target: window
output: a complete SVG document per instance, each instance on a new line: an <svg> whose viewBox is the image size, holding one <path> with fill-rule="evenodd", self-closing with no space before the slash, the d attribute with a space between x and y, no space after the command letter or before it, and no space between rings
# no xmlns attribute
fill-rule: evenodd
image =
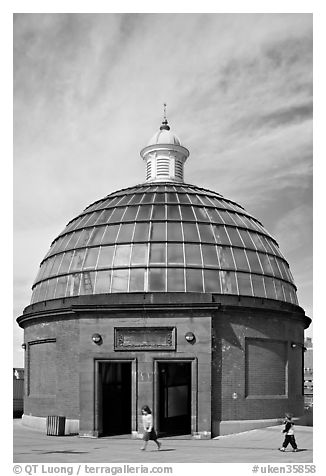
<svg viewBox="0 0 326 476"><path fill-rule="evenodd" d="M151 244L150 247L150 253L149 260L150 264L165 264L166 260L166 250L165 243L162 243L158 244Z"/></svg>
<svg viewBox="0 0 326 476"><path fill-rule="evenodd" d="M70 239L66 246L66 249L73 249L75 246L81 233L81 231L77 231L72 234Z"/></svg>
<svg viewBox="0 0 326 476"><path fill-rule="evenodd" d="M198 226L199 232L201 239L202 242L215 243L215 239L213 231L211 226L210 225L202 224L199 223Z"/></svg>
<svg viewBox="0 0 326 476"><path fill-rule="evenodd" d="M179 208L177 205L168 205L167 208L167 219L170 220L176 220L180 221L181 220Z"/></svg>
<svg viewBox="0 0 326 476"><path fill-rule="evenodd" d="M53 299L54 297L55 290L57 282L57 278L52 279L48 280L48 285L46 297L47 300Z"/></svg>
<svg viewBox="0 0 326 476"><path fill-rule="evenodd" d="M64 297L66 296L66 292L67 286L68 276L66 275L58 278L58 280L55 293L55 298L59 298Z"/></svg>
<svg viewBox="0 0 326 476"><path fill-rule="evenodd" d="M122 224L117 238L117 242L121 243L122 242L131 242L132 237L134 228L134 223L131 224L129 223L125 224Z"/></svg>
<svg viewBox="0 0 326 476"><path fill-rule="evenodd" d="M251 238L251 234L246 230L238 229L239 233L246 248L256 249L255 248L255 246Z"/></svg>
<svg viewBox="0 0 326 476"><path fill-rule="evenodd" d="M176 193L174 192L169 192L171 193L167 193L167 202L170 203L178 203L178 198Z"/></svg>
<svg viewBox="0 0 326 476"><path fill-rule="evenodd" d="M147 262L147 244L134 244L132 248L131 263L131 265L137 265L146 264Z"/></svg>
<svg viewBox="0 0 326 476"><path fill-rule="evenodd" d="M251 277L253 288L253 290L254 296L261 297L266 297L265 292L263 276L252 274Z"/></svg>
<svg viewBox="0 0 326 476"><path fill-rule="evenodd" d="M137 221L145 221L150 219L151 215L152 206L148 205L142 205L144 206L140 206L139 211L137 217Z"/></svg>
<svg viewBox="0 0 326 476"><path fill-rule="evenodd" d="M216 247L213 245L207 245L203 244L202 247L202 251L204 266L219 267L218 256L217 258Z"/></svg>
<svg viewBox="0 0 326 476"><path fill-rule="evenodd" d="M39 273L36 279L36 281L47 278L51 275L53 275L52 276L56 274L57 269L54 270L54 274L53 272L51 272L54 265L55 260L59 260L60 263L63 255L58 255L54 258L50 258L45 261L42 265Z"/></svg>
<svg viewBox="0 0 326 476"><path fill-rule="evenodd" d="M276 299L276 293L274 285L274 279L265 276L264 279L266 291L267 298L274 299Z"/></svg>
<svg viewBox="0 0 326 476"><path fill-rule="evenodd" d="M236 281L235 277L235 273L230 271L220 271L220 277L221 281L222 293L227 294L238 294L237 284Z"/></svg>
<svg viewBox="0 0 326 476"><path fill-rule="evenodd" d="M116 248L114 259L114 266L117 267L124 266L128 266L130 261L130 257L131 247L130 245L117 245Z"/></svg>
<svg viewBox="0 0 326 476"><path fill-rule="evenodd" d="M110 268L112 265L112 261L114 250L114 246L102 246L100 250L97 266L97 268L104 268L102 267Z"/></svg>
<svg viewBox="0 0 326 476"><path fill-rule="evenodd" d="M201 255L200 250L200 245L198 244L185 244L185 257L186 265L202 265Z"/></svg>
<svg viewBox="0 0 326 476"><path fill-rule="evenodd" d="M143 292L144 290L144 276L145 270L140 268L135 268L130 270L130 279L129 292Z"/></svg>
<svg viewBox="0 0 326 476"><path fill-rule="evenodd" d="M155 205L153 208L152 220L165 220L166 216L165 215L165 205Z"/></svg>
<svg viewBox="0 0 326 476"><path fill-rule="evenodd" d="M192 204L197 205L201 205L201 207L203 203L202 202L198 197L197 195L193 194L189 194L189 197Z"/></svg>
<svg viewBox="0 0 326 476"><path fill-rule="evenodd" d="M79 238L78 243L78 247L82 247L87 245L89 238L93 230L92 228L85 228L87 229L83 229Z"/></svg>
<svg viewBox="0 0 326 476"><path fill-rule="evenodd" d="M164 222L152 222L151 229L151 240L156 241L165 241L166 239L166 223Z"/></svg>
<svg viewBox="0 0 326 476"><path fill-rule="evenodd" d="M257 252L248 250L246 250L246 252L248 259L251 271L251 272L256 273L261 273L263 272L259 261Z"/></svg>
<svg viewBox="0 0 326 476"><path fill-rule="evenodd" d="M149 227L149 223L147 222L137 222L136 225L134 235L134 241L148 241Z"/></svg>
<svg viewBox="0 0 326 476"><path fill-rule="evenodd" d="M64 253L64 256L62 260L59 272L59 274L63 274L68 272L70 265L74 252L75 251L69 251Z"/></svg>
<svg viewBox="0 0 326 476"><path fill-rule="evenodd" d="M223 223L221 218L216 209L211 208L207 208L207 213L213 223Z"/></svg>
<svg viewBox="0 0 326 476"><path fill-rule="evenodd" d="M115 208L112 214L109 219L110 223L115 223L120 222L124 213L126 209L127 208L124 207L120 208Z"/></svg>
<svg viewBox="0 0 326 476"><path fill-rule="evenodd" d="M183 241L181 226L181 222L167 222L167 237L168 241Z"/></svg>
<svg viewBox="0 0 326 476"><path fill-rule="evenodd" d="M170 292L184 292L185 290L184 277L184 270L181 268L168 268L167 273L167 291Z"/></svg>
<svg viewBox="0 0 326 476"><path fill-rule="evenodd" d="M282 283L277 279L275 279L274 282L275 282L276 296L277 299L283 301L285 300L283 292Z"/></svg>
<svg viewBox="0 0 326 476"><path fill-rule="evenodd" d="M185 204L190 204L190 201L188 195L184 193L180 194L179 195L179 199L180 203Z"/></svg>
<svg viewBox="0 0 326 476"><path fill-rule="evenodd" d="M251 232L249 232L251 238L255 245L257 249L257 250L266 252L266 250L260 238L260 235L254 232L249 231Z"/></svg>
<svg viewBox="0 0 326 476"><path fill-rule="evenodd" d="M230 227L226 227L229 238L232 245L235 246L243 247L243 243L241 239L237 229L235 228Z"/></svg>
<svg viewBox="0 0 326 476"><path fill-rule="evenodd" d="M105 232L102 239L101 244L110 244L115 243L120 226L121 225L112 225L106 227Z"/></svg>
<svg viewBox="0 0 326 476"><path fill-rule="evenodd" d="M104 293L109 293L110 289L111 273L111 271L98 271L96 277L96 284L95 293L99 294Z"/></svg>
<svg viewBox="0 0 326 476"><path fill-rule="evenodd" d="M75 274L70 274L68 277L66 296L74 296L79 294L80 285L83 275L80 273L73 273Z"/></svg>
<svg viewBox="0 0 326 476"><path fill-rule="evenodd" d="M275 256L269 256L269 258L273 271L275 277L281 277L281 275L277 262L277 258L276 260Z"/></svg>
<svg viewBox="0 0 326 476"><path fill-rule="evenodd" d="M70 268L70 272L80 271L82 268L83 263L86 252L86 251L85 247L84 249L76 250L72 260Z"/></svg>
<svg viewBox="0 0 326 476"><path fill-rule="evenodd" d="M81 295L86 294L93 294L95 278L95 272L84 271L81 275L80 289L80 293ZM68 286L69 288L69 283Z"/></svg>
<svg viewBox="0 0 326 476"><path fill-rule="evenodd" d="M161 193L163 192L159 193L156 193L155 195L154 202L157 203L164 203L165 201L165 193ZM158 207L156 206L155 206L154 209Z"/></svg>
<svg viewBox="0 0 326 476"><path fill-rule="evenodd" d="M127 292L128 290L129 270L127 269L117 269L113 271L111 292L113 293L118 292Z"/></svg>
<svg viewBox="0 0 326 476"><path fill-rule="evenodd" d="M148 281L149 281L148 286L148 290L151 291L160 291L165 292L166 290L165 286L166 278L166 269L162 268L150 268L149 270Z"/></svg>
<svg viewBox="0 0 326 476"><path fill-rule="evenodd" d="M239 294L245 296L253 296L251 284L250 275L249 273L239 273L238 271L237 276L238 286L239 290Z"/></svg>
<svg viewBox="0 0 326 476"><path fill-rule="evenodd" d="M167 248L167 252L168 264L184 264L183 244L172 243L168 243Z"/></svg>
<svg viewBox="0 0 326 476"><path fill-rule="evenodd" d="M190 268L186 269L186 292L203 292L203 285L202 270L200 269L188 269Z"/></svg>
<svg viewBox="0 0 326 476"><path fill-rule="evenodd" d="M143 198L142 203L153 203L154 195L154 193L148 192L145 194L144 194Z"/></svg>
<svg viewBox="0 0 326 476"><path fill-rule="evenodd" d="M227 245L225 244L230 244L230 241L227 234L226 235L225 227L223 226L218 226L214 225L213 230L214 228L215 237L218 244Z"/></svg>
<svg viewBox="0 0 326 476"><path fill-rule="evenodd" d="M242 270L249 271L249 266L244 249L237 248L233 248L233 253L236 265L236 267L238 270Z"/></svg>
<svg viewBox="0 0 326 476"><path fill-rule="evenodd" d="M88 245L95 245L100 244L105 230L105 226L101 226L93 229L93 232L89 240Z"/></svg>
<svg viewBox="0 0 326 476"><path fill-rule="evenodd" d="M224 246L220 248L221 252L220 253L220 258L221 268L231 269L235 269L235 266L234 261L230 247L229 247Z"/></svg>
<svg viewBox="0 0 326 476"><path fill-rule="evenodd" d="M99 247L95 247L97 248L91 248L87 249L87 252L85 261L83 267L83 269L89 269L94 268L96 267L97 259L99 251Z"/></svg>
<svg viewBox="0 0 326 476"><path fill-rule="evenodd" d="M198 242L200 241L199 238L197 226L195 223L183 223L184 241L193 241Z"/></svg>
<svg viewBox="0 0 326 476"><path fill-rule="evenodd" d="M123 222L129 221L133 221L135 220L138 209L138 207L136 206L128 206L126 212L123 217Z"/></svg>
<svg viewBox="0 0 326 476"><path fill-rule="evenodd" d="M193 210L191 206L187 206L181 205L180 207L182 219L184 221L196 221Z"/></svg>
<svg viewBox="0 0 326 476"><path fill-rule="evenodd" d="M220 277L219 272L218 270L210 270L206 269L205 268L204 273L205 292L210 293L221 293Z"/></svg>
<svg viewBox="0 0 326 476"><path fill-rule="evenodd" d="M219 210L219 213L222 219L223 223L227 224L228 225L235 225L235 221L232 219L232 215L231 215L226 211Z"/></svg>
<svg viewBox="0 0 326 476"><path fill-rule="evenodd" d="M206 212L205 208L201 207L194 207L194 211L197 219L199 221L209 222L210 221L207 213Z"/></svg>
<svg viewBox="0 0 326 476"><path fill-rule="evenodd" d="M113 210L114 209L106 209L104 210L98 214L98 219L93 223L96 224L105 224L109 221L111 214L112 216Z"/></svg>

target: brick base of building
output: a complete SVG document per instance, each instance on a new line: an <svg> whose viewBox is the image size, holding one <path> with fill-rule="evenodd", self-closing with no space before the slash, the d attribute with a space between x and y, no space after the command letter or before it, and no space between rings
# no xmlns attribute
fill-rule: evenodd
<svg viewBox="0 0 326 476"><path fill-rule="evenodd" d="M272 419L250 420L242 420L222 421L215 424L214 433L220 436L224 436L226 435L240 433L256 429L279 425L282 424L284 419Z"/></svg>

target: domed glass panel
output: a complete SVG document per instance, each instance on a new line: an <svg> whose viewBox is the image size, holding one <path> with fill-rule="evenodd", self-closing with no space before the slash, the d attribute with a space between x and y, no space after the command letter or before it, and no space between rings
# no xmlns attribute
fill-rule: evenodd
<svg viewBox="0 0 326 476"><path fill-rule="evenodd" d="M46 300L80 295L127 292L186 292L227 294L265 298L297 304L296 289L288 264L281 253L276 242L259 222L238 205L214 192L182 183L152 183L120 190L90 205L78 216L69 222L64 230L53 242L41 265L33 286L32 303Z"/></svg>

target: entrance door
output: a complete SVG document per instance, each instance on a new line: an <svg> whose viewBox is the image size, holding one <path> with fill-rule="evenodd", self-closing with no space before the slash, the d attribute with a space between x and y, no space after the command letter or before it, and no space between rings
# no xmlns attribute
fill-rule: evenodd
<svg viewBox="0 0 326 476"><path fill-rule="evenodd" d="M158 381L159 385L158 394L159 401L158 406L159 413L158 418L158 429L161 434L178 435L191 433L191 362L158 362Z"/></svg>
<svg viewBox="0 0 326 476"><path fill-rule="evenodd" d="M102 404L102 421L103 435L118 435L131 433L131 362L112 362L102 362L99 369L101 382Z"/></svg>

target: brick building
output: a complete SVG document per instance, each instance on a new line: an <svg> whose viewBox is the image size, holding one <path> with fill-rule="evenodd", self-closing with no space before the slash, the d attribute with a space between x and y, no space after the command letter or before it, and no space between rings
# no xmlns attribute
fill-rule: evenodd
<svg viewBox="0 0 326 476"><path fill-rule="evenodd" d="M305 345L304 362L304 385L305 407L308 408L312 408L313 404L313 347L312 338L306 337L304 345Z"/></svg>
<svg viewBox="0 0 326 476"><path fill-rule="evenodd" d="M296 289L289 267L276 242L259 222L239 205L215 192L184 183L183 171L189 152L172 133L165 116L161 127L141 153L146 169L145 183L117 191L90 205L69 223L54 241L42 262L34 284L31 303L16 321L24 329L25 363L25 396L23 421L27 425L44 428L47 415L65 415L67 433L79 432L82 436L115 435L129 433L136 435L140 429L140 407L146 403L153 408L156 427L160 435L189 434L198 439L273 424L288 410L299 416L303 411L303 354L304 332L311 322L297 302Z"/></svg>

